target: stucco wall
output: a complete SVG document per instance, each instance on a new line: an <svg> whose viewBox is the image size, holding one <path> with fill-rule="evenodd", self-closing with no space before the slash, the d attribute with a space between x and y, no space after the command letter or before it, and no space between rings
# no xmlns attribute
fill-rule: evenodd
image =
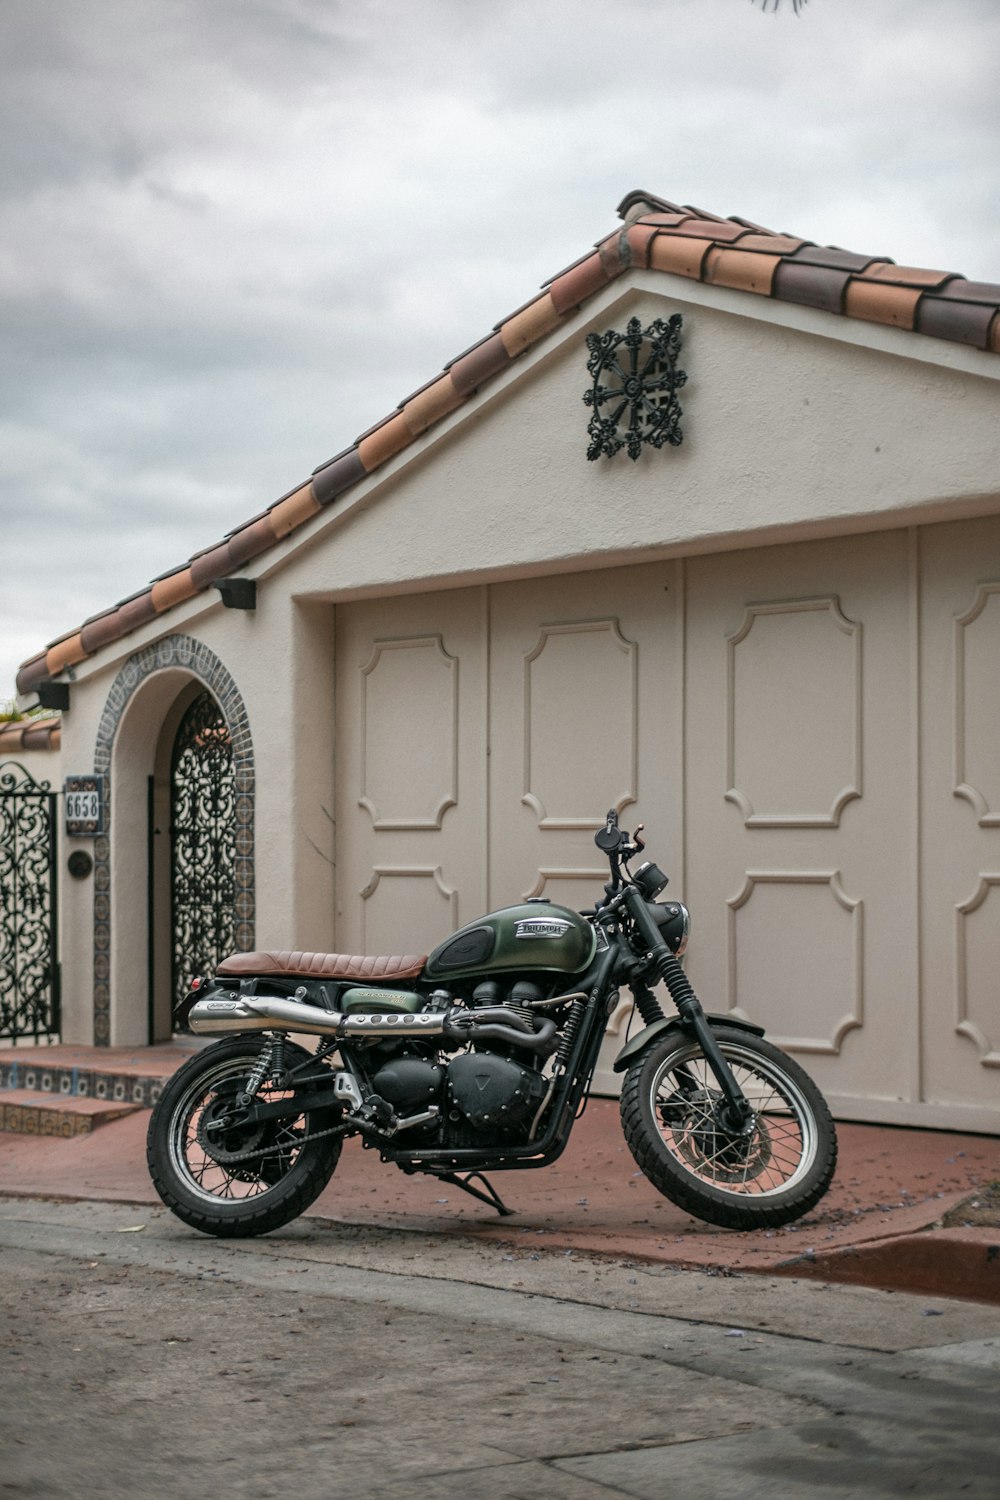
<svg viewBox="0 0 1000 1500"><path fill-rule="evenodd" d="M457 415L437 441L407 453L314 524L316 533L337 533L332 547L301 552L285 584L304 593L409 586L416 580L462 582L559 566L592 565L678 551L689 552L877 527L993 508L998 492L995 365L988 355L945 347L943 364L914 360L914 344L930 359L935 341L883 328L862 329L870 342L859 345L857 326L790 308L791 326L635 289L599 310L482 395L471 411ZM584 332L622 326L634 314L645 323L676 309L684 313L684 444L679 448L587 463Z"/></svg>
<svg viewBox="0 0 1000 1500"><path fill-rule="evenodd" d="M334 722L334 601L731 550L987 513L1000 509L995 411L999 361L988 355L914 335L660 276L638 274L605 294L413 446L244 571L260 580L256 612L227 611L211 589L74 668L59 775L92 772L108 693L128 660L165 636L185 636L205 645L231 676L246 711L254 755L256 945L321 949L333 942L335 833L333 818L337 747L353 727ZM684 313L684 443L680 448L588 463L585 333L669 315ZM144 921L145 806L135 806L143 776L150 774L167 699L184 686L181 675L135 699L132 744L141 748L126 803L112 805L117 933ZM94 982L95 881L65 882L62 906L65 1037L91 1041ZM117 1042L144 1041L146 980L141 941L114 943Z"/></svg>

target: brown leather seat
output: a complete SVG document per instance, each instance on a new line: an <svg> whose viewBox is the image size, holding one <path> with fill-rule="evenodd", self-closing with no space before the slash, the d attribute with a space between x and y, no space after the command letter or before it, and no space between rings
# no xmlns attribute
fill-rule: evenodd
<svg viewBox="0 0 1000 1500"><path fill-rule="evenodd" d="M254 952L234 954L222 961L215 970L216 975L225 978L247 978L259 975L276 975L314 979L356 980L362 982L413 979L420 975L426 962L426 956L370 956L299 952Z"/></svg>

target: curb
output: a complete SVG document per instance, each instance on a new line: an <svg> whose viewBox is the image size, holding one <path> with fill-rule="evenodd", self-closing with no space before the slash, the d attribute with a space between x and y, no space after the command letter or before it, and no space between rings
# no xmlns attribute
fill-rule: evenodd
<svg viewBox="0 0 1000 1500"><path fill-rule="evenodd" d="M767 1268L769 1273L886 1290L957 1298L1000 1305L1000 1228L989 1226L936 1229L800 1256Z"/></svg>

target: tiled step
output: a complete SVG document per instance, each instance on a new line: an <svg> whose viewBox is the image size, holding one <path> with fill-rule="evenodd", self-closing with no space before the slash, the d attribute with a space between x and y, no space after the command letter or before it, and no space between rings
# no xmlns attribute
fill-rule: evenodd
<svg viewBox="0 0 1000 1500"><path fill-rule="evenodd" d="M90 1133L99 1126L139 1110L143 1105L126 1102L115 1102L95 1098L45 1093L28 1088L13 1088L0 1091L0 1132L66 1138Z"/></svg>
<svg viewBox="0 0 1000 1500"><path fill-rule="evenodd" d="M191 1055L191 1048L166 1044L145 1048L97 1048L57 1045L35 1048L11 1048L0 1050L0 1131L67 1137L90 1132L97 1126L137 1109L153 1107L170 1075Z"/></svg>
<svg viewBox="0 0 1000 1500"><path fill-rule="evenodd" d="M191 1050L166 1044L148 1048L100 1048L57 1045L38 1049L16 1048L0 1050L0 1101L4 1092L14 1089L34 1090L63 1098L88 1098L111 1103L150 1107L156 1102L166 1081L191 1054Z"/></svg>

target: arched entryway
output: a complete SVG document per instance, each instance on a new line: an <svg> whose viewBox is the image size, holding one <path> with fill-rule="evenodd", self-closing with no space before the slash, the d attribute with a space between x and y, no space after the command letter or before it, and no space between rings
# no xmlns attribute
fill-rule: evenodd
<svg viewBox="0 0 1000 1500"><path fill-rule="evenodd" d="M236 948L235 873L236 852L235 789L232 737L222 709L208 689L198 692L183 713L170 750L169 799L170 989L172 1006L185 997L193 975L208 973Z"/></svg>
<svg viewBox="0 0 1000 1500"><path fill-rule="evenodd" d="M172 636L135 654L121 669L108 696L95 749L95 768L108 782L109 830L95 845L94 1038L96 1045L140 1045L169 1038L174 991L221 951L250 951L254 945L254 763L247 711L232 676L209 648L187 636ZM198 885L214 915L193 915ZM172 835L171 827L192 819L199 832ZM175 905L186 935L174 943ZM182 954L181 942L193 945L194 968ZM207 858L223 866L206 877ZM178 877L173 872L176 844Z"/></svg>

